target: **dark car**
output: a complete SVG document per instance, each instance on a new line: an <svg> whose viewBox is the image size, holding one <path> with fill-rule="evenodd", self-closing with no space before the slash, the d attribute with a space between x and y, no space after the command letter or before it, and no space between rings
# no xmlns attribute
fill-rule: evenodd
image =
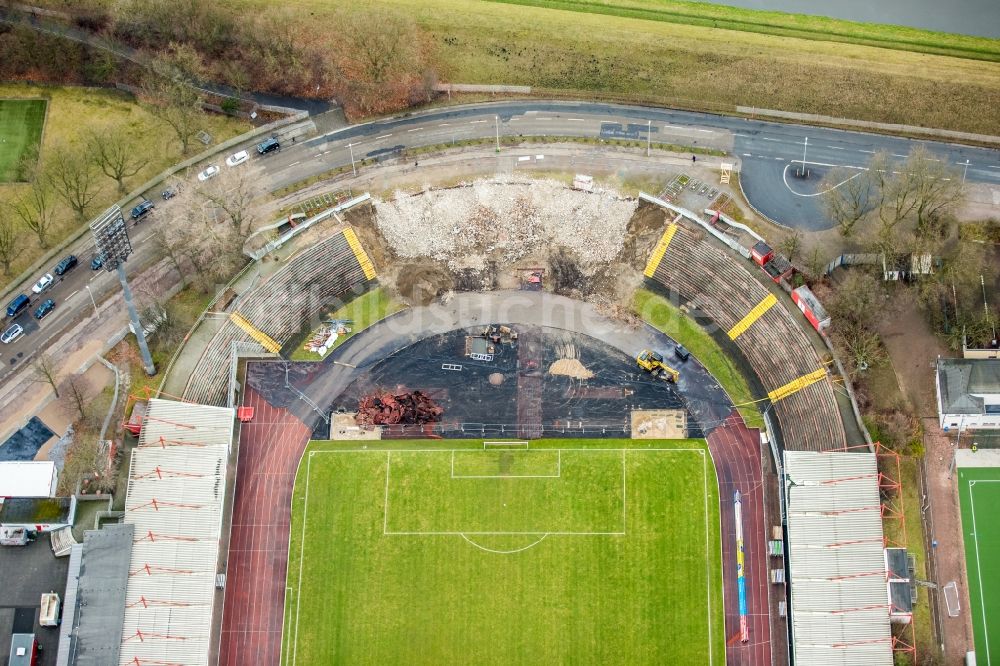
<svg viewBox="0 0 1000 666"><path fill-rule="evenodd" d="M132 219L138 221L150 213L151 213L155 206L150 200L144 200L132 209L131 214Z"/></svg>
<svg viewBox="0 0 1000 666"><path fill-rule="evenodd" d="M91 263L91 269L96 271L101 269L104 264L104 260L103 255L99 254L94 256Z"/></svg>
<svg viewBox="0 0 1000 666"><path fill-rule="evenodd" d="M165 201L176 196L178 192L178 188L175 186L171 186L162 191L161 196Z"/></svg>
<svg viewBox="0 0 1000 666"><path fill-rule="evenodd" d="M30 302L28 296L24 294L20 294L9 303L6 313L8 318L13 318L15 317L27 308Z"/></svg>
<svg viewBox="0 0 1000 666"><path fill-rule="evenodd" d="M675 348L674 352L676 357L683 361L687 361L691 355L689 351L682 345L678 344Z"/></svg>
<svg viewBox="0 0 1000 666"><path fill-rule="evenodd" d="M276 137L271 137L257 145L257 151L261 156L275 151L280 151L280 143Z"/></svg>
<svg viewBox="0 0 1000 666"><path fill-rule="evenodd" d="M55 266L54 271L57 275L62 276L78 264L78 258L74 255L69 255L63 259Z"/></svg>
<svg viewBox="0 0 1000 666"><path fill-rule="evenodd" d="M52 312L55 307L55 301L50 298L43 302L35 311L34 315L36 319L40 320Z"/></svg>

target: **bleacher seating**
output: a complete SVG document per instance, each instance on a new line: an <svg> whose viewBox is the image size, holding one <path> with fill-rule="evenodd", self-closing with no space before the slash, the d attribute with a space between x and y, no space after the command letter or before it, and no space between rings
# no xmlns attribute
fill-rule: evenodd
<svg viewBox="0 0 1000 666"><path fill-rule="evenodd" d="M653 279L679 294L700 310L724 331L728 331L769 294L768 289L741 265L742 260L718 247L681 225L673 237L655 272ZM804 332L793 319L781 297L778 304L771 308L735 340L767 391L771 391L822 366L821 360ZM775 403L773 411L781 426L786 448L793 450L831 450L843 447L845 440L843 425L830 381L820 381Z"/></svg>
<svg viewBox="0 0 1000 666"><path fill-rule="evenodd" d="M258 287L238 301L236 310L255 327L280 343L284 343L299 330L302 324L337 297L368 281L364 270L342 232L289 259L286 265ZM185 399L204 404L220 405L225 403L232 341L253 342L251 336L233 322L227 320L208 344L188 382L183 395Z"/></svg>

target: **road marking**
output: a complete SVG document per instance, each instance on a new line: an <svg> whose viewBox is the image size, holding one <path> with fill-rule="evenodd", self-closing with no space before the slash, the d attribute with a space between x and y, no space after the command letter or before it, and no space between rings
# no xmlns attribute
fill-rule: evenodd
<svg viewBox="0 0 1000 666"><path fill-rule="evenodd" d="M546 121L550 121L553 119L550 117L536 117L536 120Z"/></svg>
<svg viewBox="0 0 1000 666"><path fill-rule="evenodd" d="M528 156L520 156L519 158L518 156L518 161L521 162L526 161L530 161L532 157Z"/></svg>
<svg viewBox="0 0 1000 666"><path fill-rule="evenodd" d="M535 155L535 159L538 160L543 160L545 156L542 154L538 154L540 155Z"/></svg>
<svg viewBox="0 0 1000 666"><path fill-rule="evenodd" d="M893 157L902 158L906 158L907 156L908 155L896 154L892 154Z"/></svg>
<svg viewBox="0 0 1000 666"><path fill-rule="evenodd" d="M289 167L294 166L300 164L300 161L296 161L296 162L291 163L287 166Z"/></svg>
<svg viewBox="0 0 1000 666"><path fill-rule="evenodd" d="M695 131L705 133L714 133L714 131L710 130L703 129L691 128Z"/></svg>
<svg viewBox="0 0 1000 666"><path fill-rule="evenodd" d="M470 124L484 123L489 122L486 120L473 120L475 121L470 121Z"/></svg>
<svg viewBox="0 0 1000 666"><path fill-rule="evenodd" d="M71 299L75 294L79 293L79 290L75 290L67 296L67 301L70 297Z"/></svg>
<svg viewBox="0 0 1000 666"><path fill-rule="evenodd" d="M376 140L379 140L391 137L392 136L391 132L390 134L387 134L376 137Z"/></svg>
<svg viewBox="0 0 1000 666"><path fill-rule="evenodd" d="M325 155L331 152L332 151L328 150L322 153L322 155Z"/></svg>
<svg viewBox="0 0 1000 666"><path fill-rule="evenodd" d="M574 122L585 122L585 119L575 118L568 118L565 120L569 121Z"/></svg>
<svg viewBox="0 0 1000 666"><path fill-rule="evenodd" d="M830 146L826 146L827 148L837 150L846 150L846 149L842 147Z"/></svg>
<svg viewBox="0 0 1000 666"><path fill-rule="evenodd" d="M450 123L441 123L437 126L441 127L450 126Z"/></svg>
<svg viewBox="0 0 1000 666"><path fill-rule="evenodd" d="M781 142L782 140L771 138L765 137L761 137L762 139L763 140L775 142Z"/></svg>
<svg viewBox="0 0 1000 666"><path fill-rule="evenodd" d="M875 154L875 151L864 150L860 150L859 148L858 152L870 154Z"/></svg>
<svg viewBox="0 0 1000 666"><path fill-rule="evenodd" d="M781 161L785 158L778 157L774 157L775 160Z"/></svg>
<svg viewBox="0 0 1000 666"><path fill-rule="evenodd" d="M749 153L745 153L741 155L747 157L751 157L753 156Z"/></svg>
<svg viewBox="0 0 1000 666"><path fill-rule="evenodd" d="M414 128L406 130L407 132L411 132L420 131L424 129L423 127L416 127L418 128Z"/></svg>

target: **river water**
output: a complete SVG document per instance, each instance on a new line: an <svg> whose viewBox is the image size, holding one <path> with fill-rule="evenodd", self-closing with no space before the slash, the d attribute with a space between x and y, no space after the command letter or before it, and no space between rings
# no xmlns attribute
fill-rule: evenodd
<svg viewBox="0 0 1000 666"><path fill-rule="evenodd" d="M760 10L767 10L816 15L869 23L882 23L928 29L938 31L996 38L1000 38L1000 0L886 0L703 0L711 3Z"/></svg>

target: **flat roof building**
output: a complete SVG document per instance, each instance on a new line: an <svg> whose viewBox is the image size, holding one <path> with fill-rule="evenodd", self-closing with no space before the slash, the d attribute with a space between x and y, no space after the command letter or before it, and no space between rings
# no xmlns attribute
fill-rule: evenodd
<svg viewBox="0 0 1000 666"><path fill-rule="evenodd" d="M55 495L57 480L57 472L54 461L2 461L0 465L0 498L17 498L50 497Z"/></svg>

